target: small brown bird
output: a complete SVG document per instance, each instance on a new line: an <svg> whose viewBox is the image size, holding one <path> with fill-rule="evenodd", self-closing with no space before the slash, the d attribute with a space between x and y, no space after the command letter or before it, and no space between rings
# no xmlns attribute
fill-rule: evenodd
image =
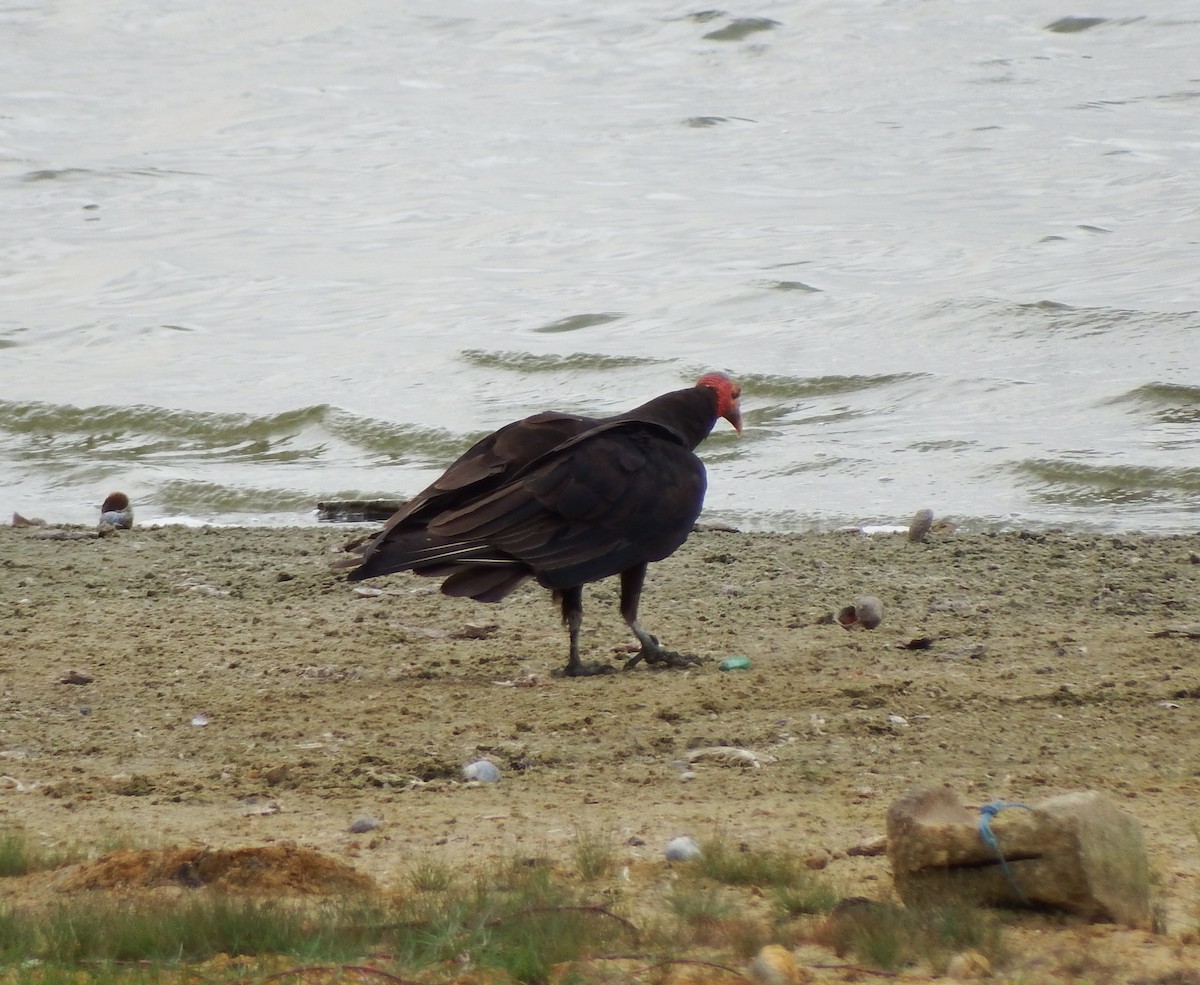
<svg viewBox="0 0 1200 985"><path fill-rule="evenodd" d="M102 531L116 529L131 529L133 522L133 511L128 497L122 492L113 492L107 496L100 508L99 529Z"/></svg>
<svg viewBox="0 0 1200 985"><path fill-rule="evenodd" d="M705 467L693 452L722 417L741 432L740 386L722 373L707 373L692 387L661 395L624 414L598 419L549 411L512 423L476 443L431 484L391 517L382 530L362 547L362 556L341 563L353 581L404 571L443 579L442 593L488 602L500 601L529 577L554 593L569 631L570 647L565 676L605 673L612 667L582 664L579 653L583 585L615 575L621 576L620 612L642 647L626 666L640 662L685 665L693 661L663 648L638 622L638 608L648 563L666 558L685 542L702 508L706 485Z"/></svg>

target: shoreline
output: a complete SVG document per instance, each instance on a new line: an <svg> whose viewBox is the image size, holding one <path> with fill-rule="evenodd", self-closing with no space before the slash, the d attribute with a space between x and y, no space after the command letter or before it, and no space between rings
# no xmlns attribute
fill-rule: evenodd
<svg viewBox="0 0 1200 985"><path fill-rule="evenodd" d="M952 522L959 536L995 536L1013 534L1057 535L1086 538L1104 536L1160 539L1192 536L1196 527L1183 525L1158 528L1144 526L1098 523L1065 523L1022 518L1008 520L937 515L934 522ZM911 518L893 517L841 522L817 520L803 526L762 526L738 517L704 513L697 522L695 532L727 532L750 536L811 537L850 534L878 537L906 534ZM180 528L190 530L209 528L220 530L304 530L351 531L379 528L380 520L333 520L269 514L270 518L259 521L240 515L226 521L187 516L149 518L138 512L136 527L145 530ZM79 521L53 521L38 517L37 527L70 531L93 531L96 524Z"/></svg>

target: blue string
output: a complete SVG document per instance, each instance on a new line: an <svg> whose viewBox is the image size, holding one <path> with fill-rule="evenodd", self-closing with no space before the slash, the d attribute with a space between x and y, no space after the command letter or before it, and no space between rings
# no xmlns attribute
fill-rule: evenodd
<svg viewBox="0 0 1200 985"><path fill-rule="evenodd" d="M1028 805L1018 802L1009 802L998 800L980 806L979 832L982 840L996 855L1002 870L1009 882L1019 901L1023 904L1028 905L1028 901L1016 880L1003 853L997 838L991 828L990 821L1001 810L1007 808L1022 808L1028 810L1033 810Z"/></svg>

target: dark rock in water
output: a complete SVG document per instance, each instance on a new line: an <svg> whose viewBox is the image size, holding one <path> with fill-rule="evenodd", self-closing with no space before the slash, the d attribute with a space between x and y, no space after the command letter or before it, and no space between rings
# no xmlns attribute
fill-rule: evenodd
<svg viewBox="0 0 1200 985"><path fill-rule="evenodd" d="M1046 908L1068 912L1088 919L1107 920L1145 928L1151 925L1149 868L1140 823L1101 791L1075 791L1029 805L999 802L972 809L965 806L948 786L912 790L890 806L887 818L888 853L897 892L906 905L943 903Z"/></svg>
<svg viewBox="0 0 1200 985"><path fill-rule="evenodd" d="M736 18L724 27L707 33L703 35L704 40L721 41L740 41L755 33L770 30L779 26L779 22L768 18L758 17Z"/></svg>
<svg viewBox="0 0 1200 985"><path fill-rule="evenodd" d="M1108 18L1095 17L1065 16L1047 25L1045 29L1055 33L1077 33L1108 22Z"/></svg>
<svg viewBox="0 0 1200 985"><path fill-rule="evenodd" d="M357 500L321 502L317 504L318 520L322 522L339 522L346 523L369 522L386 520L405 504L403 500Z"/></svg>

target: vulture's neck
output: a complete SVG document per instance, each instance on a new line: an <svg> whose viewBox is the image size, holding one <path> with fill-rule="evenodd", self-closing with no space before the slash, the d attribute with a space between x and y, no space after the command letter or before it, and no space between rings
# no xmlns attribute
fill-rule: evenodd
<svg viewBox="0 0 1200 985"><path fill-rule="evenodd" d="M708 387L691 387L686 389L663 394L620 416L623 419L643 421L663 426L679 436L680 441L690 449L695 449L708 435L717 421L717 393Z"/></svg>

